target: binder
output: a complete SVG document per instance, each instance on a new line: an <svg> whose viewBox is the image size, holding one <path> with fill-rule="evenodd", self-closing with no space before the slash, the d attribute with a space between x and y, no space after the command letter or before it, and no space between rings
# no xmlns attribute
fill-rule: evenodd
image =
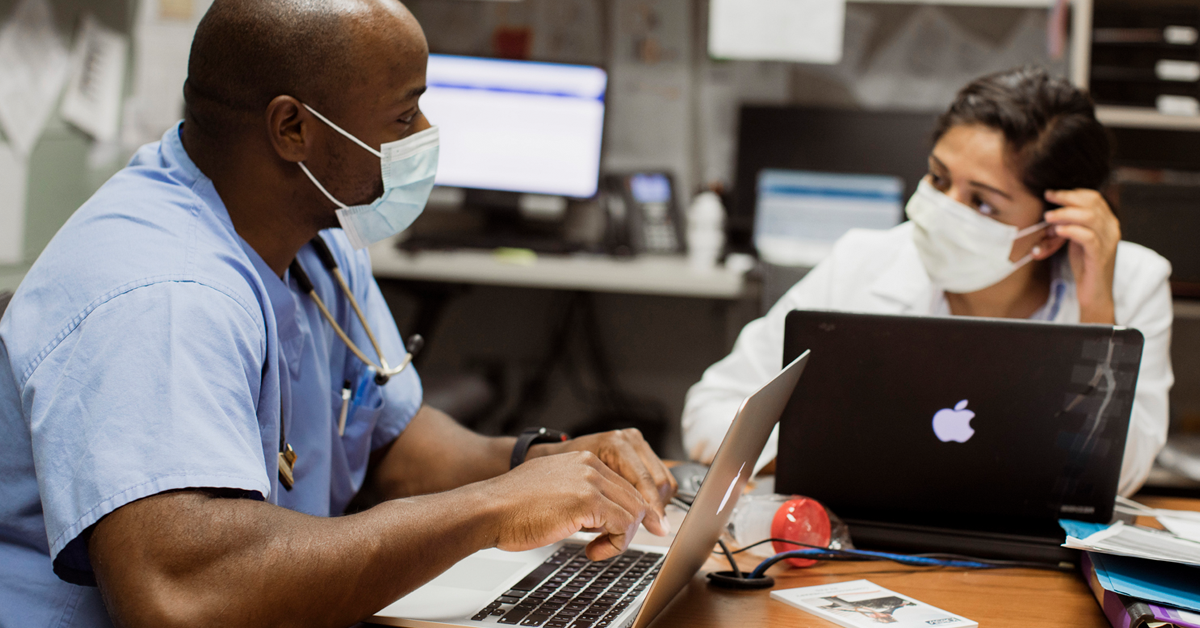
<svg viewBox="0 0 1200 628"><path fill-rule="evenodd" d="M1141 592L1150 592L1155 599L1144 599L1118 593L1113 589L1129 591L1133 588L1122 584L1113 584L1113 574L1117 574L1118 583L1131 576L1128 561L1143 562L1151 565L1133 565L1132 572L1137 575L1142 574L1142 568L1158 569L1169 565L1134 558L1101 555L1084 551L1080 564L1089 586L1113 628L1140 628L1151 622L1166 622L1182 628L1200 628L1200 614L1163 604L1167 601L1187 601L1174 594L1176 576L1182 575L1187 580L1200 579L1200 569L1176 565L1169 566L1181 570L1181 574L1164 573L1163 579L1169 582L1149 586ZM1186 570L1192 570L1195 574L1188 574ZM1176 569L1166 569L1170 572Z"/></svg>

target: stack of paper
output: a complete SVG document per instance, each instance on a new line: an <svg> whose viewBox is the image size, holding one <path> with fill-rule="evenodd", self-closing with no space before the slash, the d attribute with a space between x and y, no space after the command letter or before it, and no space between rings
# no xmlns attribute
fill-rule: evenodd
<svg viewBox="0 0 1200 628"><path fill-rule="evenodd" d="M1112 625L1118 628L1137 628L1141 626L1177 626L1181 628L1200 628L1200 543L1190 538L1200 521L1196 514L1177 511L1153 511L1135 503L1128 502L1118 505L1118 510L1157 517L1167 528L1167 521L1171 521L1170 532L1119 522L1109 525L1064 520L1059 523L1068 535L1065 547L1085 550L1082 566L1094 594Z"/></svg>
<svg viewBox="0 0 1200 628"><path fill-rule="evenodd" d="M1128 525L1120 521L1108 526L1078 522L1064 522L1063 527L1069 535L1063 546L1075 549L1196 566L1200 566L1200 543L1180 537L1173 533L1134 525Z"/></svg>

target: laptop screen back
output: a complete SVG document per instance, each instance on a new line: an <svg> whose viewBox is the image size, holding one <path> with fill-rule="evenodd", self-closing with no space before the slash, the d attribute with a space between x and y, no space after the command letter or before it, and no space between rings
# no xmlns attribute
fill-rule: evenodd
<svg viewBox="0 0 1200 628"><path fill-rule="evenodd" d="M983 520L995 523L1042 522L1065 518L1107 522L1111 517L1143 343L1139 331L1103 326L1078 326L991 319L911 317L794 311L786 319L784 360L811 349L810 363L781 419L776 491L815 497L844 518L968 527Z"/></svg>

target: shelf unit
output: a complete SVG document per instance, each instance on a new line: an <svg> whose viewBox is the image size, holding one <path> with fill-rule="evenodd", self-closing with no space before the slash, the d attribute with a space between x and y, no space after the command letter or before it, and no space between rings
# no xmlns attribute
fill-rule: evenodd
<svg viewBox="0 0 1200 628"><path fill-rule="evenodd" d="M1167 115L1150 108L1126 107L1098 105L1096 109L1097 116L1103 124L1114 127L1188 131L1200 131L1200 116L1181 116ZM1072 82L1081 89L1088 89L1090 80L1091 40L1094 0L1073 0L1071 72Z"/></svg>
<svg viewBox="0 0 1200 628"><path fill-rule="evenodd" d="M1006 8L1041 8L1046 9L1052 6L1054 0L848 0L849 2L869 4L900 4L923 5L962 6L979 7Z"/></svg>

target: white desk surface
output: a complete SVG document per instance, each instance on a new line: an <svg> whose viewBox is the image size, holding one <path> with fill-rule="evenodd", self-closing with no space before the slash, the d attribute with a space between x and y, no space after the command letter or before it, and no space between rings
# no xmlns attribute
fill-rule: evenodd
<svg viewBox="0 0 1200 628"><path fill-rule="evenodd" d="M405 252L396 248L392 239L372 245L370 251L374 273L377 278L419 280L537 288L724 299L737 299L743 294L745 286L744 273L729 271L721 265L707 273L693 272L684 256L641 256L630 258L619 258L603 255L539 255L528 264L519 264L499 258L491 252L474 250Z"/></svg>

